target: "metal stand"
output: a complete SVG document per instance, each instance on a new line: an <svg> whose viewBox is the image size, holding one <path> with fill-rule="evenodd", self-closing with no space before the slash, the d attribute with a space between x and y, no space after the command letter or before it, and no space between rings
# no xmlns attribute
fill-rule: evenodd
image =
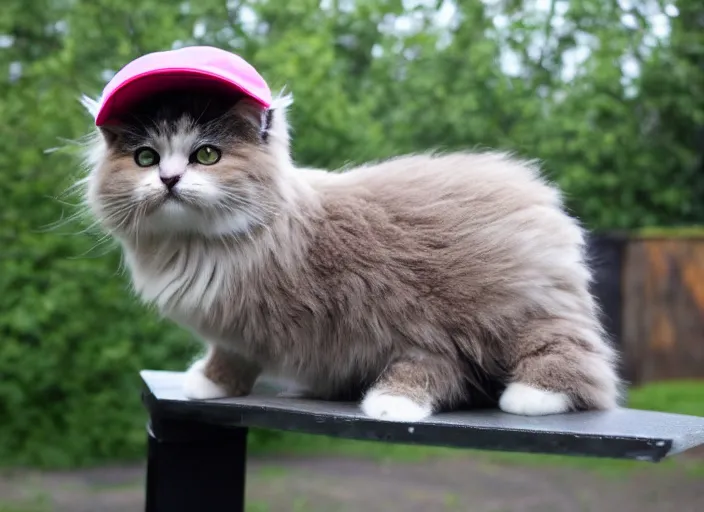
<svg viewBox="0 0 704 512"><path fill-rule="evenodd" d="M190 512L210 511L244 512L247 428L229 428L200 423L194 421L157 418L152 417L148 429L148 458L146 492L146 512Z"/></svg>

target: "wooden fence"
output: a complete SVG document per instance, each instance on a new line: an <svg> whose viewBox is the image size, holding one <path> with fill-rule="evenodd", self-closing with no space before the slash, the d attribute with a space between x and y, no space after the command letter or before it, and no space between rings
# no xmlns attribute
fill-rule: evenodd
<svg viewBox="0 0 704 512"><path fill-rule="evenodd" d="M590 242L590 251L596 273L596 281L593 290L604 310L607 327L623 355L622 373L630 383L639 384L651 381L671 379L704 378L704 237L674 238L606 235L595 235Z"/></svg>

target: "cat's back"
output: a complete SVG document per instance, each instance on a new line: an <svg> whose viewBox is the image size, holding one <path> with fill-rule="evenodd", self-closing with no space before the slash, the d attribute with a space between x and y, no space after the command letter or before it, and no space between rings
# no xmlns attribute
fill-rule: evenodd
<svg viewBox="0 0 704 512"><path fill-rule="evenodd" d="M405 209L422 207L427 210L436 209L450 214L459 207L471 205L474 210L519 207L531 205L540 205L561 208L560 192L543 178L536 164L514 158L504 153L488 152L484 153L461 153L408 155L373 164L369 164L337 173L326 173L321 171L305 170L306 179L328 199L333 200L340 196L353 196L376 203L386 203L388 207Z"/></svg>
<svg viewBox="0 0 704 512"><path fill-rule="evenodd" d="M337 173L307 170L303 176L317 190L328 210L338 217L368 215L374 215L373 223L398 221L407 225L434 226L447 234L462 232L466 243L479 242L478 238L506 236L521 229L546 234L569 235L568 239L576 243L581 243L581 233L574 220L564 212L560 190L543 177L536 163L515 158L505 153L487 152L479 153L425 154L404 156L375 164L369 164Z"/></svg>
<svg viewBox="0 0 704 512"><path fill-rule="evenodd" d="M405 269L410 266L433 267L433 279L466 284L470 281L498 284L508 280L543 286L546 276L586 279L588 274L582 264L584 233L578 221L564 212L560 190L543 178L537 165L500 153L456 153L440 155L413 155L348 170L339 174L312 171L306 177L321 196L327 226L319 240L331 240L327 245L348 248L334 259L342 262L357 253L360 261L376 256L375 266Z"/></svg>

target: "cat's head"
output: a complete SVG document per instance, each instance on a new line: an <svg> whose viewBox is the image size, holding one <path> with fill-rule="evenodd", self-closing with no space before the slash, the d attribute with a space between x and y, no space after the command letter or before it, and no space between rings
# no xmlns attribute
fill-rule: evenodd
<svg viewBox="0 0 704 512"><path fill-rule="evenodd" d="M86 182L86 202L103 227L118 236L167 235L189 233L215 237L246 234L266 225L277 213L287 193L283 177L290 166L288 131L285 115L290 97L278 98L268 109L245 96L208 92L174 91L145 98L115 124L98 128L88 150L89 173Z"/></svg>

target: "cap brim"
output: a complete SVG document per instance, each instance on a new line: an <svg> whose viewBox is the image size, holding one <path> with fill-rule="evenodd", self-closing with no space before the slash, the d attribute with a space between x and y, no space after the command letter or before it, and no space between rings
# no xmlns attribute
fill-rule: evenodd
<svg viewBox="0 0 704 512"><path fill-rule="evenodd" d="M102 103L95 120L96 126L119 123L121 118L136 104L152 95L173 90L183 89L188 90L207 89L224 93L230 93L244 95L256 101L264 108L269 108L272 99L240 84L236 81L228 77L202 70L176 68L151 70L134 76L123 82L106 96L102 98Z"/></svg>

